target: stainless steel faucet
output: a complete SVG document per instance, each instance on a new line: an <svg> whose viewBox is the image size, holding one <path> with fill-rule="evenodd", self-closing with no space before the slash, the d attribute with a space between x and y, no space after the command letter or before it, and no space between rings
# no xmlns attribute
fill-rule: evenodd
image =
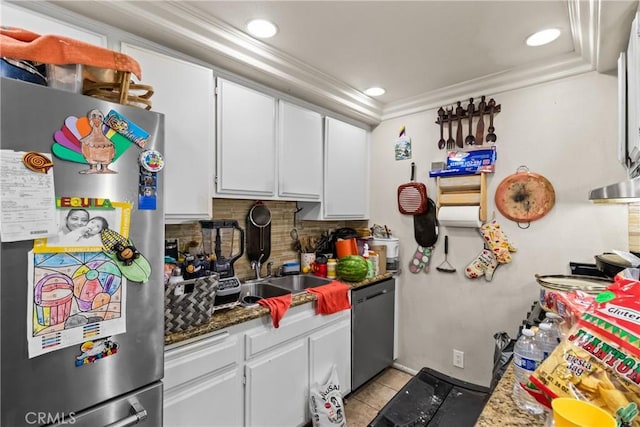
<svg viewBox="0 0 640 427"><path fill-rule="evenodd" d="M255 270L256 280L260 280L261 278L261 269L262 265L261 263L262 259L264 256L264 254L260 254L260 258L256 261L252 261L251 264L251 268Z"/></svg>

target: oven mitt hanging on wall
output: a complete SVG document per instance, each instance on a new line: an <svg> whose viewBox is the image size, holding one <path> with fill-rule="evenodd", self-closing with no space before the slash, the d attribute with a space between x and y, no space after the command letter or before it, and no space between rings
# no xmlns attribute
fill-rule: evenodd
<svg viewBox="0 0 640 427"><path fill-rule="evenodd" d="M113 230L106 229L101 232L101 238L103 246L103 252L117 264L122 274L128 279L135 282L144 283L149 279L151 272L151 267L147 259L141 254L137 250L130 239L127 239Z"/></svg>
<svg viewBox="0 0 640 427"><path fill-rule="evenodd" d="M482 225L479 230L484 239L487 246L492 252L497 260L497 262L501 264L510 263L512 259L510 253L517 250L511 243L495 219Z"/></svg>
<svg viewBox="0 0 640 427"><path fill-rule="evenodd" d="M484 275L486 281L491 281L494 273L498 265L498 261L491 251L486 249L483 249L476 259L473 260L465 269L465 276L471 279L475 279Z"/></svg>
<svg viewBox="0 0 640 427"><path fill-rule="evenodd" d="M433 248L438 238L438 223L436 215L436 203L428 197L427 202L427 208L424 213L413 216L414 226L414 236L418 246L415 253L409 263L409 268L410 272L416 274L421 271L428 273Z"/></svg>
<svg viewBox="0 0 640 427"><path fill-rule="evenodd" d="M418 245L413 257L409 263L409 268L410 272L416 274L422 271L428 274L429 270L431 257L433 250L433 246L425 247Z"/></svg>

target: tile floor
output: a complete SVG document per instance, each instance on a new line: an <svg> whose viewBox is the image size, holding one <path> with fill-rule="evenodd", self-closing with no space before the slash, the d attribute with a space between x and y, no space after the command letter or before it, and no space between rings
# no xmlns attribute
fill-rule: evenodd
<svg viewBox="0 0 640 427"><path fill-rule="evenodd" d="M356 391L347 396L345 403L345 412L348 427L366 427L375 417L388 401L392 399L395 395L413 376L394 368L388 368L365 384Z"/></svg>

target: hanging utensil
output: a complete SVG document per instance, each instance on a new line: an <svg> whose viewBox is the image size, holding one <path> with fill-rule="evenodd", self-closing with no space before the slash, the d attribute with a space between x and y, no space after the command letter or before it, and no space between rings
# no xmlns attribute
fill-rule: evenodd
<svg viewBox="0 0 640 427"><path fill-rule="evenodd" d="M455 148L455 141L452 136L452 124L453 112L453 108L452 108L448 110L447 109L448 119L448 134L449 136L447 140L446 146L448 150L451 150Z"/></svg>
<svg viewBox="0 0 640 427"><path fill-rule="evenodd" d="M483 145L484 135L484 121L483 117L485 108L486 107L485 96L481 96L481 100L478 106L479 115L479 119L477 124L475 140L475 144L479 145Z"/></svg>
<svg viewBox="0 0 640 427"><path fill-rule="evenodd" d="M443 262L435 268L439 271L446 273L455 273L456 271L455 267L454 267L449 263L447 259L448 257L448 235L445 235L444 244L444 250L445 258Z"/></svg>
<svg viewBox="0 0 640 427"><path fill-rule="evenodd" d="M463 148L463 135L462 122L462 118L465 112L462 106L460 101L458 101L456 109L457 127L456 138L455 142L457 147Z"/></svg>
<svg viewBox="0 0 640 427"><path fill-rule="evenodd" d="M475 141L475 139L472 133L472 125L474 109L473 98L470 98L468 107L467 111L468 115L468 135L465 139L465 143L468 145L473 145Z"/></svg>
<svg viewBox="0 0 640 427"><path fill-rule="evenodd" d="M264 262L270 257L271 235L271 212L262 202L258 201L251 208L247 217L247 255L250 261Z"/></svg>
<svg viewBox="0 0 640 427"><path fill-rule="evenodd" d="M490 143L491 144L495 143L497 139L497 137L495 133L495 129L493 125L493 121L494 111L496 105L495 101L492 97L488 103L490 123L489 122L488 133L486 136L486 142Z"/></svg>
<svg viewBox="0 0 640 427"><path fill-rule="evenodd" d="M443 136L444 120L445 113L444 108L440 107L437 112L439 118L440 130L440 139L438 142L438 148L442 150L445 146L446 141L445 140Z"/></svg>
<svg viewBox="0 0 640 427"><path fill-rule="evenodd" d="M414 181L415 177L415 163L411 162L411 182L399 186L397 192L399 211L404 214L414 215L424 213L427 207L427 190L425 184L416 182Z"/></svg>

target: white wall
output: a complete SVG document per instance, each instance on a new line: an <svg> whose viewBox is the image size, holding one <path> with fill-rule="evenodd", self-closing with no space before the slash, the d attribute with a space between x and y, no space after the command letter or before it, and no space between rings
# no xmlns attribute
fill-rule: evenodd
<svg viewBox="0 0 640 427"><path fill-rule="evenodd" d="M401 241L401 263L403 270L397 281L399 289L399 346L397 363L411 371L429 367L462 380L486 386L490 384L494 348L493 333L504 330L513 336L540 291L534 274L570 274L569 261L594 262L593 256L607 250L628 248L627 211L624 205L596 205L588 200L588 190L626 178L625 170L616 160L617 141L616 78L593 73L499 94L486 93L502 106L502 112L495 117L498 157L495 174L488 176L488 213L495 212L496 218L517 248L512 263L499 266L491 283L482 278L471 280L464 277L464 268L482 250L483 242L477 229L440 227L440 234L429 273L410 274L407 266L418 244L414 241L412 216L399 214L396 198L397 187L410 179L410 161L416 161L417 180L426 183L430 197L436 199L435 179L428 176L431 162L444 160L446 151L438 151L439 127L434 123L438 115L434 110L382 122L372 133L371 223L387 224ZM557 202L549 214L524 229L501 215L494 204L495 189L504 178L514 173L521 164L544 176L554 185ZM395 161L394 146L401 125L412 139L413 156L411 160ZM445 234L449 234L449 260L456 268L456 274L440 273L434 268L444 260L443 243ZM452 367L452 352L454 348L465 352L465 369Z"/></svg>

